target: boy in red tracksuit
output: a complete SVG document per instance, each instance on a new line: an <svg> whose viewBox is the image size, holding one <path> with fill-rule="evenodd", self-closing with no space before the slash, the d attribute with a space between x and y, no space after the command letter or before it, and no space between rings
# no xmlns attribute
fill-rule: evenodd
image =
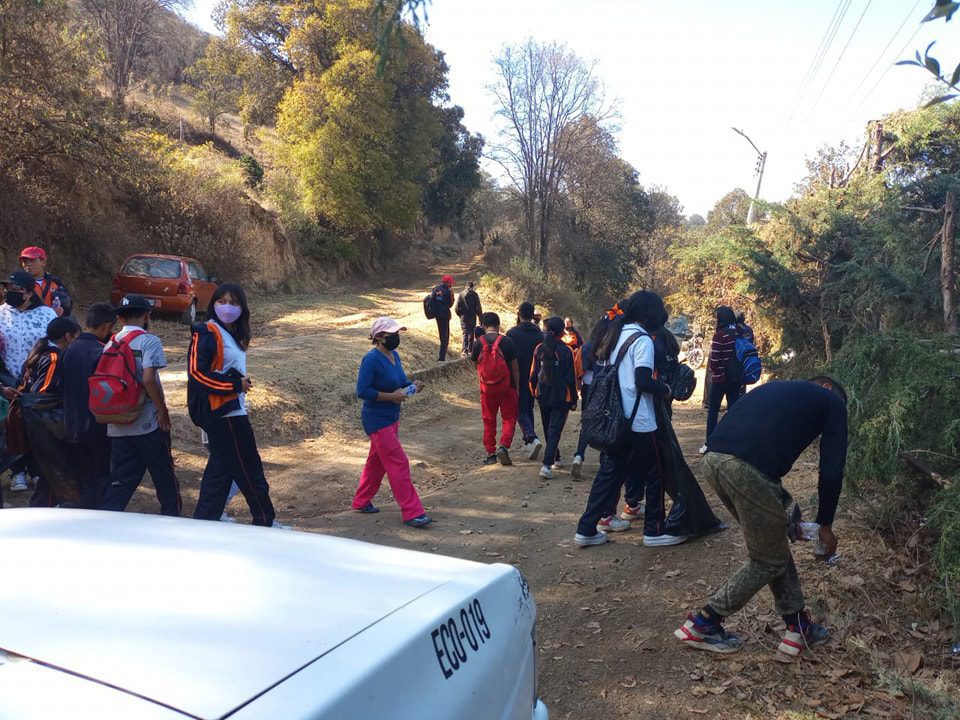
<svg viewBox="0 0 960 720"><path fill-rule="evenodd" d="M483 462L486 466L498 462L505 466L513 464L508 453L513 440L518 413L519 366L516 347L513 341L500 333L500 319L496 313L488 312L480 316L485 333L473 347L472 356L478 371L483 428L483 441L487 456ZM499 448L496 444L497 418L498 411L502 419L502 425Z"/></svg>

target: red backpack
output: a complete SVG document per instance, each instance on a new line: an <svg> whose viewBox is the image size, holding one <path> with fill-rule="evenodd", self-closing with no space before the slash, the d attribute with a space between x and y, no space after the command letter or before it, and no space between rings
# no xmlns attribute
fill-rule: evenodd
<svg viewBox="0 0 960 720"><path fill-rule="evenodd" d="M106 346L93 374L88 378L89 392L88 408L99 423L125 424L134 423L145 403L146 393L136 373L136 361L129 343L145 333L144 329L129 332L120 342L114 336Z"/></svg>
<svg viewBox="0 0 960 720"><path fill-rule="evenodd" d="M491 345L485 336L481 337L482 350L477 364L478 374L481 385L492 386L508 383L510 378L510 373L505 359L499 348L504 336L498 335L497 339Z"/></svg>

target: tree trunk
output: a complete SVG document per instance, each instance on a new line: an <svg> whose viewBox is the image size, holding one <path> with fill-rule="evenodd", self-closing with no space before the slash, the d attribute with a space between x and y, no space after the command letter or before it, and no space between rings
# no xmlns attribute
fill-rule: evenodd
<svg viewBox="0 0 960 720"><path fill-rule="evenodd" d="M541 212L540 217L539 238L540 242L539 265L546 276L549 268L549 208L547 207Z"/></svg>
<svg viewBox="0 0 960 720"><path fill-rule="evenodd" d="M825 358L828 363L832 361L833 357L832 341L831 334L825 314L821 308L820 317L821 328L824 345Z"/></svg>
<svg viewBox="0 0 960 720"><path fill-rule="evenodd" d="M945 201L943 229L941 239L941 283L943 302L944 329L946 333L956 335L958 331L958 326L955 302L955 268L954 264L955 220L956 198L954 192L947 192Z"/></svg>

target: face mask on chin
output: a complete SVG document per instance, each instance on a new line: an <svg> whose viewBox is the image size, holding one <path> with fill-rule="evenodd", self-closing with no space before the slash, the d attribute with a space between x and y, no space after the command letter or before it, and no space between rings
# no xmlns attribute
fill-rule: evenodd
<svg viewBox="0 0 960 720"><path fill-rule="evenodd" d="M25 294L23 291L15 290L10 290L5 292L5 301L7 305L16 308L20 308L24 303Z"/></svg>
<svg viewBox="0 0 960 720"><path fill-rule="evenodd" d="M383 340L383 344L385 348L389 351L396 350L400 343L400 337L399 333L393 333L384 336Z"/></svg>

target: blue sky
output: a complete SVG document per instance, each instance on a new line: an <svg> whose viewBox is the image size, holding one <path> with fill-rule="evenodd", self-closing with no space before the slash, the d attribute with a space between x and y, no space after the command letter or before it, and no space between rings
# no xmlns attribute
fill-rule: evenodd
<svg viewBox="0 0 960 720"><path fill-rule="evenodd" d="M687 213L706 214L716 200L734 187L755 188L755 151L729 128L740 127L769 155L761 196L769 200L785 200L804 173L803 160L821 145L845 140L859 149L866 122L892 110L915 106L930 77L917 68L895 67L884 73L893 62L938 39L934 53L946 68L960 63L960 19L919 25L933 0L685 0L432 0L426 38L447 55L452 101L465 109L467 127L488 137L495 136L494 104L486 88L495 80L493 58L504 43L517 43L530 36L542 41L563 41L584 58L595 62L608 94L620 102L619 139L622 155L638 169L642 184L663 186L679 197ZM798 93L822 38L838 7L848 10L807 93ZM188 15L195 24L212 31L209 15L216 0L197 0ZM829 76L845 46L842 63ZM909 14L903 30L894 33Z"/></svg>

